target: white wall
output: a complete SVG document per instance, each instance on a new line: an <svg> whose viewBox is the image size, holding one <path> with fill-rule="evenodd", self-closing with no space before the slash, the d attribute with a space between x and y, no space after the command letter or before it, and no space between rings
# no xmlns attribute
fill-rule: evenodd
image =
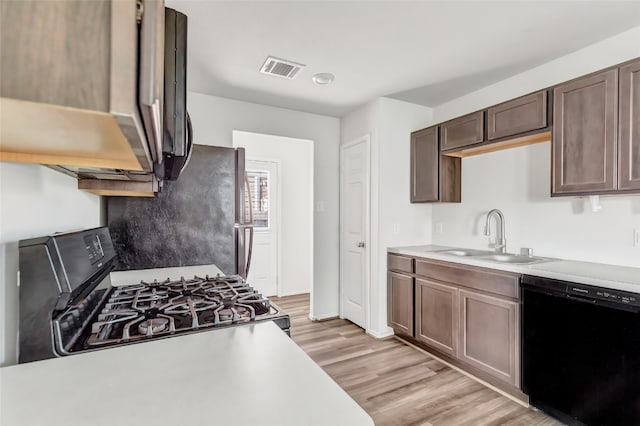
<svg viewBox="0 0 640 426"><path fill-rule="evenodd" d="M455 117L506 101L540 89L546 88L625 61L640 57L640 26L534 68L522 73L443 104L436 107L433 112L433 123L439 123Z"/></svg>
<svg viewBox="0 0 640 426"><path fill-rule="evenodd" d="M234 130L312 140L314 144L314 204L316 208L314 216L314 284L311 310L312 316L320 318L338 315L339 308L338 289L339 235L339 158L340 120L335 118L211 96L190 92L188 96L188 106L194 126L194 142L198 144L224 146L232 146L232 134Z"/></svg>
<svg viewBox="0 0 640 426"><path fill-rule="evenodd" d="M280 262L281 268L278 278L278 296L304 293L310 291L313 278L313 171L313 141L238 131L233 131L233 147L245 147L247 159L280 160L280 173L278 177L280 186L280 221L279 225L280 241Z"/></svg>
<svg viewBox="0 0 640 426"><path fill-rule="evenodd" d="M509 251L514 252L523 246L532 247L538 255L640 267L640 248L632 248L632 230L640 226L640 196L617 196L601 197L603 211L596 213L585 207L586 199L575 197L550 198L550 142L540 144L467 158L462 160L462 204L438 204L433 206L433 224L443 224L444 233L433 235L433 242L438 244L479 248L487 247L487 238L482 235L481 221L488 210L499 207L506 215L506 235ZM434 110L434 123L458 116L613 65L635 58L640 56L640 26L631 30L440 106Z"/></svg>
<svg viewBox="0 0 640 426"><path fill-rule="evenodd" d="M16 343L18 304L17 278L18 264L18 241L22 239L47 235L52 233L83 229L99 226L101 222L101 208L100 197L78 190L76 180L60 173L39 165L10 163L0 163L0 366L16 363Z"/></svg>
<svg viewBox="0 0 640 426"><path fill-rule="evenodd" d="M371 146L371 239L369 243L371 260L370 309L369 333L379 337L389 335L391 331L386 322L386 248L391 246L423 244L431 240L431 204L410 204L409 199L409 149L408 136L410 132L421 127L424 122L431 120L432 109L405 102L386 98L380 98L362 107L343 118L341 132L342 143L348 143L366 134L370 134Z"/></svg>

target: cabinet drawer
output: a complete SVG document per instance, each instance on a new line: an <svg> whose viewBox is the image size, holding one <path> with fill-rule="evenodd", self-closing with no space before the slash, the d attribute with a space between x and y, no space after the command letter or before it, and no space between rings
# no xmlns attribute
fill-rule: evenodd
<svg viewBox="0 0 640 426"><path fill-rule="evenodd" d="M441 149L443 152L448 151L482 142L484 141L484 111L479 111L441 124Z"/></svg>
<svg viewBox="0 0 640 426"><path fill-rule="evenodd" d="M488 140L492 140L504 137L511 136L543 128L547 126L547 91L541 91L506 102L487 109L487 136Z"/></svg>
<svg viewBox="0 0 640 426"><path fill-rule="evenodd" d="M491 293L515 299L519 299L519 274L474 267L430 260L416 259L415 269L417 275L423 276L429 278Z"/></svg>
<svg viewBox="0 0 640 426"><path fill-rule="evenodd" d="M398 271L409 273L414 273L414 259L412 258L398 255L394 255L390 254L388 257L388 269Z"/></svg>

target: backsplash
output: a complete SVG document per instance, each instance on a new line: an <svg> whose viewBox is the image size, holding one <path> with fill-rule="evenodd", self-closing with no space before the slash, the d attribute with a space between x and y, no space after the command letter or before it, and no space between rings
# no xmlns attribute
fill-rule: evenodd
<svg viewBox="0 0 640 426"><path fill-rule="evenodd" d="M633 247L633 230L640 227L640 195L600 197L601 210L594 213L588 197L550 197L550 142L510 149L463 159L462 174L462 204L433 204L433 244L486 249L495 238L495 223L491 221L492 237L483 236L486 213L493 208L499 208L505 215L507 252L518 253L521 247L532 247L535 255L603 263L640 267L640 247Z"/></svg>

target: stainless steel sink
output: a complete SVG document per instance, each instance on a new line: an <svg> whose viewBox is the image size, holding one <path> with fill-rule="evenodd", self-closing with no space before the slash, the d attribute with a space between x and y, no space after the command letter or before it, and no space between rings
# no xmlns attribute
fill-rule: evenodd
<svg viewBox="0 0 640 426"><path fill-rule="evenodd" d="M514 264L531 264L551 261L553 259L505 253L497 253L494 251L460 248L454 248L445 250L437 251L437 253L447 255L458 257L471 257L475 259L497 263Z"/></svg>
<svg viewBox="0 0 640 426"><path fill-rule="evenodd" d="M498 263L519 264L527 264L544 262L552 260L545 258L524 256L512 254L492 254L490 255L485 255L477 256L477 259L489 261Z"/></svg>
<svg viewBox="0 0 640 426"><path fill-rule="evenodd" d="M437 253L456 256L478 256L489 255L494 253L490 251L471 249L467 249L457 248L455 249L451 249L440 251Z"/></svg>

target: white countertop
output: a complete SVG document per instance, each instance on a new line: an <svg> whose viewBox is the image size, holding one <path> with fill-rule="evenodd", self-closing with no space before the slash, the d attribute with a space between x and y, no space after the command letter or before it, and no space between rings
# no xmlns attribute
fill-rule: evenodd
<svg viewBox="0 0 640 426"><path fill-rule="evenodd" d="M271 321L179 336L76 355L0 368L0 426L103 426L250 425L323 425L373 425L373 421L361 407Z"/></svg>
<svg viewBox="0 0 640 426"><path fill-rule="evenodd" d="M420 257L493 269L507 271L546 278L555 279L625 291L640 293L640 268L596 263L557 259L539 263L521 265L492 262L475 258L471 256L455 256L438 253L438 251L451 249L455 247L429 245L423 246L413 246L388 248L388 252L411 256Z"/></svg>

